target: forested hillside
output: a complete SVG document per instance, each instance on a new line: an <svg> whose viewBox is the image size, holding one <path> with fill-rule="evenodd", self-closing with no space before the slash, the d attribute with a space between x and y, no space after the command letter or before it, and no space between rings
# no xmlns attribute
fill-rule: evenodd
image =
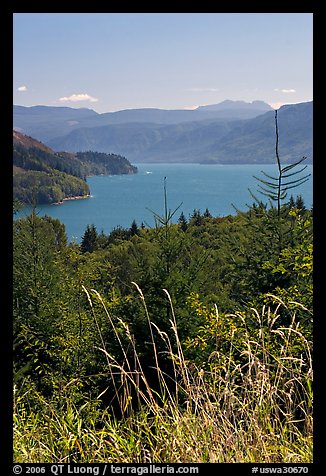
<svg viewBox="0 0 326 476"><path fill-rule="evenodd" d="M170 223L173 212L167 208L156 214L156 226L152 229L132 223L129 229L117 228L108 235L100 234L90 222L80 244L67 243L64 225L49 217L40 218L35 213L14 222L14 388L14 461L19 462L238 462L311 462L312 458L312 210L306 210L301 197L291 198L279 211L259 202L235 216L212 217L209 211L195 210L189 218L181 214L177 224Z"/></svg>
<svg viewBox="0 0 326 476"><path fill-rule="evenodd" d="M15 200L27 204L60 202L64 199L74 197L83 197L91 195L86 180L86 175L109 174L128 174L137 172L137 168L131 165L126 158L112 154L88 152L73 154L55 152L42 143L13 130L13 195Z"/></svg>

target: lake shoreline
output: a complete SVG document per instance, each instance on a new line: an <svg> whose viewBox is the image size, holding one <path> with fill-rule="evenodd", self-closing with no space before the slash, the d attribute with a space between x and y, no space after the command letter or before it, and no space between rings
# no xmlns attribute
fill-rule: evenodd
<svg viewBox="0 0 326 476"><path fill-rule="evenodd" d="M177 222L179 213L183 212L188 221L195 208L203 213L207 207L213 217L220 217L237 214L236 209L245 211L253 200L248 190L257 191L257 180L253 177L260 176L262 170L271 175L277 174L277 165L244 165L238 166L186 164L139 164L139 173L134 175L94 176L88 178L90 194L79 198L69 197L63 201L64 206L43 205L36 208L40 216L49 215L60 220L66 227L68 241L74 240L79 244L88 224L93 224L99 232L109 233L116 227L130 228L134 219L139 226L142 222L150 227L155 226L155 221L152 210L159 214L164 213L164 177L166 177L168 208L174 210L182 203L178 211L173 218L173 223ZM307 208L313 205L312 186L313 176L310 180L294 190L295 194L302 194ZM32 207L25 207L15 215L14 220L26 216L30 211ZM95 197L91 200L81 200L91 196ZM308 165L307 171L313 172L312 167Z"/></svg>
<svg viewBox="0 0 326 476"><path fill-rule="evenodd" d="M65 201L79 200L84 199L90 198L94 198L94 196L92 195L86 195L82 196L76 196L63 198L62 201L59 202L55 202L49 205L63 205Z"/></svg>

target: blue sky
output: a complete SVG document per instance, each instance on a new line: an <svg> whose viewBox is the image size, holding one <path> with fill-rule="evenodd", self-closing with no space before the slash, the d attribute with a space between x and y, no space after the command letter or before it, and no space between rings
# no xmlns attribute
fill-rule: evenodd
<svg viewBox="0 0 326 476"><path fill-rule="evenodd" d="M89 107L100 113L132 108L153 107L168 109L194 108L200 105L215 104L227 99L248 101L263 100L274 106L313 100L312 77L312 13L60 13L14 13L14 72L13 95L14 104L29 106L40 104L54 106Z"/></svg>

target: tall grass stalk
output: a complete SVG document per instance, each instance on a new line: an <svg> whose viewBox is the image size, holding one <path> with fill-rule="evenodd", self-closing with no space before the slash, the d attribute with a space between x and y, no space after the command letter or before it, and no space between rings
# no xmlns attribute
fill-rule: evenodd
<svg viewBox="0 0 326 476"><path fill-rule="evenodd" d="M251 310L260 331L253 336L247 328L240 362L234 356L240 352L232 338L228 355L222 360L219 348L210 355L208 367L200 368L185 359L171 297L165 289L171 308L171 335L162 331L150 318L143 293L135 283L145 310L150 332L159 390L151 387L137 351L134 339L128 325L123 323L125 335L134 353L130 358L104 301L98 292L85 290L93 312L92 300L96 299L104 309L122 350L123 362L119 361L107 351L99 326L100 350L107 358L108 378L113 382L122 417L118 419L112 416L110 408L100 410L99 402L89 401L79 407L67 398L55 404L32 390L24 394L16 390L14 409L14 461L19 462L172 462L279 462L304 463L312 461L312 370L311 345L301 332L293 310L290 327L277 326L279 312L286 306L280 299L274 310L268 307ZM160 356L157 346L158 339L166 344L166 353L172 363L173 375L166 375L160 367ZM293 338L300 341L304 350L300 357L294 357L291 353ZM275 337L281 341L281 351L274 351L270 343ZM37 409L27 406L30 399L37 402ZM243 320L243 315L233 315Z"/></svg>

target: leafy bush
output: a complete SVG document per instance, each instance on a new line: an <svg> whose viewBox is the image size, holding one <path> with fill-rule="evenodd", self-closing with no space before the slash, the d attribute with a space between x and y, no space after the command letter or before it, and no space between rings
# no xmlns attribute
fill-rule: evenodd
<svg viewBox="0 0 326 476"><path fill-rule="evenodd" d="M250 329L244 316L234 315L234 319L242 323L242 339L238 339L238 330L234 324L219 325L219 319L194 301L197 308L207 316L207 326L197 340L188 344L206 348L213 336L216 347L208 356L207 361L199 366L185 359L170 296L166 292L172 315L170 336L151 322L142 291L137 287L147 315L160 391L152 390L135 347L135 342L128 325L122 321L117 326L112 322L116 338L122 346L121 331L125 333L133 352L128 358L128 348L121 346L125 358L119 362L106 349L99 331L100 350L106 355L108 366L106 371L108 379L113 379L122 417L118 420L112 416L109 408L100 412L97 400L87 400L78 406L74 404L67 384L59 399L48 401L33 390L16 393L14 413L14 459L18 462L161 462L181 463L190 462L277 462L306 463L312 461L312 381L311 344L297 328L294 312L290 328L278 327L277 322L280 308L287 306L280 300L276 308L253 309L251 313L257 324L256 329ZM173 375L168 376L162 371L157 346L158 340L163 340L174 369ZM85 288L91 307L95 298L106 307L98 292L89 293ZM277 347L270 346L265 326L279 343ZM297 340L302 350L300 357L294 357L292 352ZM223 347L224 337L229 337L227 353ZM177 342L177 353L172 352L172 338ZM32 407L28 412L26 407L34 398ZM134 399L138 402L136 411L133 403Z"/></svg>

